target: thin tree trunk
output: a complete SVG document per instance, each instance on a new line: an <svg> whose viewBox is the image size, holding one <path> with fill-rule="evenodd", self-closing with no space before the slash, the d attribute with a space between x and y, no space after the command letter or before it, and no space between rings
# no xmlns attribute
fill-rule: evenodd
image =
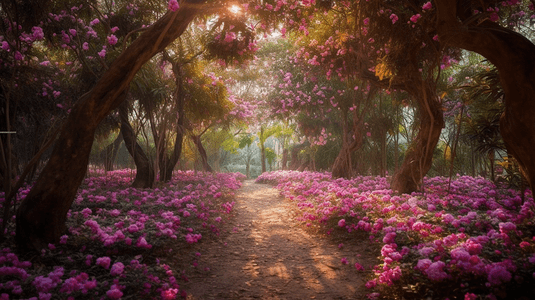
<svg viewBox="0 0 535 300"><path fill-rule="evenodd" d="M449 46L457 47L478 53L486 58L497 67L505 96L505 110L500 121L500 130L507 149L517 160L521 170L533 191L535 184L535 131L535 45L525 37L518 33L487 20L463 23L464 20L471 16L458 14L457 0L436 0L437 12L437 28L440 40Z"/></svg>
<svg viewBox="0 0 535 300"><path fill-rule="evenodd" d="M367 112L371 102L371 100L375 93L374 91L369 91L364 103L360 102L356 104L356 98L353 103L357 108L352 111L353 117L353 123L351 129L349 129L348 111L344 110L341 111L342 127L342 147L338 155L333 164L332 173L333 178L351 178L354 174L352 159L352 153L359 150L362 147L364 139L364 116ZM363 107L360 113L357 112L362 104Z"/></svg>
<svg viewBox="0 0 535 300"><path fill-rule="evenodd" d="M201 140L201 136L198 136L192 135L191 138L195 145L196 145L201 158L202 167L204 171L211 172L213 172L213 170L209 164L208 162L206 150L202 144Z"/></svg>
<svg viewBox="0 0 535 300"><path fill-rule="evenodd" d="M129 122L128 117L127 102L123 102L119 108L119 112L121 123L121 133L125 142L125 146L132 157L136 166L136 176L132 184L132 187L137 188L152 188L154 181L154 169L147 156L137 141L137 138Z"/></svg>
<svg viewBox="0 0 535 300"><path fill-rule="evenodd" d="M420 120L419 131L413 142L408 149L401 167L394 176L391 186L393 190L399 193L411 193L418 190L423 178L427 173L432 165L433 152L439 140L442 129L444 125L443 115L434 84L423 80L416 74L408 84L406 89L417 101L420 114Z"/></svg>
<svg viewBox="0 0 535 300"><path fill-rule="evenodd" d="M109 145L103 150L102 154L104 157L104 166L106 171L113 171L114 169L114 164L120 145L123 140L121 133L120 133L114 141L114 142Z"/></svg>
<svg viewBox="0 0 535 300"><path fill-rule="evenodd" d="M288 160L288 150L287 148L283 148L282 155L282 163L281 161L282 166L282 170L286 170L288 167L287 168Z"/></svg>
<svg viewBox="0 0 535 300"><path fill-rule="evenodd" d="M260 142L261 158L261 163L262 173L265 173L266 171L266 160L265 147L264 142L265 144L264 133L264 128L265 127L261 126L260 133L260 139L259 144Z"/></svg>
<svg viewBox="0 0 535 300"><path fill-rule="evenodd" d="M165 156L166 158L165 164L160 165L160 181L165 182L170 181L172 177L172 173L175 167L181 156L183 140L184 136L184 123L185 119L184 108L185 101L184 96L184 89L182 76L182 72L181 68L177 64L173 64L173 69L176 79L177 89L175 93L176 104L177 114L178 112L176 127L176 136L173 151L170 157Z"/></svg>
<svg viewBox="0 0 535 300"><path fill-rule="evenodd" d="M16 243L20 250L39 250L47 247L48 243L56 243L66 230L66 218L79 186L85 176L96 128L101 121L124 100L121 96L127 89L135 75L143 64L183 33L193 19L203 9L199 5L202 1L195 1L196 5L185 3L175 12L169 12L151 26L139 37L116 59L91 91L82 97L73 108L67 119L53 150L49 160L34 185L17 210L16 223Z"/></svg>

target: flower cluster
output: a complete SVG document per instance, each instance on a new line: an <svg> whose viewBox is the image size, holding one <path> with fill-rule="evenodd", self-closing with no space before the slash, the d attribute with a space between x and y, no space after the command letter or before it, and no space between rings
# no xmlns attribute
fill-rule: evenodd
<svg viewBox="0 0 535 300"><path fill-rule="evenodd" d="M236 173L216 174L197 172L174 172L171 183L152 190L133 189L129 187L133 174L131 170L120 170L106 173L100 170L90 172L92 176L85 179L68 214L67 224L69 233L61 237L59 244L50 244L47 249L43 249L41 257L32 263L22 260L7 247L0 251L0 300L7 297L41 299L71 298L76 299L121 299L135 294L136 299L153 299L157 294L164 299L174 299L185 296L185 292L179 287L177 275L184 276L184 272L178 273L152 255L156 250L163 261L166 255L173 255L173 249L190 247L189 244L198 243L203 239L219 236L220 227L233 207L233 202L228 200L241 185L242 174ZM19 192L19 198L23 198L29 191L29 186ZM0 204L3 204L3 194L0 194ZM10 235L15 235L11 226Z"/></svg>
<svg viewBox="0 0 535 300"><path fill-rule="evenodd" d="M390 189L386 178L362 176L351 179L332 179L329 173L278 171L263 174L256 180L276 184L282 195L293 202L302 212L295 220L310 226L324 227L327 231L364 232L368 234L370 242L379 246L381 263L374 268L374 277L365 285L374 290L372 297L379 297L396 284L408 283L414 285L417 281L422 289L431 290L442 288L445 297L460 298L467 296L470 300L477 294L495 299L497 293L515 293L535 282L535 238L531 231L535 205L531 192L527 190L524 202L518 191L499 186L481 177L460 176L451 180L443 177L424 178L425 193L396 195ZM481 284L487 285L485 289L475 291L470 286Z"/></svg>

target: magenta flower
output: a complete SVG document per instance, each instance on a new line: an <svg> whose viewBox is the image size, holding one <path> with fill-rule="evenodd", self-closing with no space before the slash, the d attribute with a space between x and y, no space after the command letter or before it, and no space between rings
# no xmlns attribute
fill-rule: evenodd
<svg viewBox="0 0 535 300"><path fill-rule="evenodd" d="M106 295L111 299L120 299L123 295L123 293L115 286L117 285L112 285L111 289L106 292Z"/></svg>
<svg viewBox="0 0 535 300"><path fill-rule="evenodd" d="M436 261L438 262L434 262L427 268L426 273L429 279L433 280L434 281L440 281L447 278L448 274L442 269L445 267L445 263L441 261Z"/></svg>
<svg viewBox="0 0 535 300"><path fill-rule="evenodd" d="M116 36L112 34L113 35L108 36L107 39L107 40L110 45L114 45L116 44L118 40Z"/></svg>
<svg viewBox="0 0 535 300"><path fill-rule="evenodd" d="M178 289L174 288L175 289L172 288L165 290L161 292L161 296L162 300L172 300L176 299L177 295L179 291Z"/></svg>
<svg viewBox="0 0 535 300"><path fill-rule="evenodd" d="M118 276L122 274L124 270L124 264L120 262L116 262L118 263L114 263L111 268L110 273L113 276Z"/></svg>
<svg viewBox="0 0 535 300"><path fill-rule="evenodd" d="M348 262L347 258L343 257L341 260L341 262L342 264L347 265L348 263Z"/></svg>
<svg viewBox="0 0 535 300"><path fill-rule="evenodd" d="M111 261L112 260L108 257L99 257L101 258L97 258L96 264L101 266L105 268L106 269L108 269L110 265Z"/></svg>
<svg viewBox="0 0 535 300"><path fill-rule="evenodd" d="M422 11L423 9L424 11L427 10L432 9L432 3L430 2L425 3L422 7Z"/></svg>
<svg viewBox="0 0 535 300"><path fill-rule="evenodd" d="M151 249L152 247L152 245L148 243L144 237L140 237L137 242L136 245L138 247L147 249Z"/></svg>
<svg viewBox="0 0 535 300"><path fill-rule="evenodd" d="M342 220L339 220L338 225L339 227L343 227L347 224L346 223L345 219L340 219Z"/></svg>
<svg viewBox="0 0 535 300"><path fill-rule="evenodd" d="M487 276L488 282L492 285L498 285L502 283L508 282L511 280L512 276L511 274L504 266L500 265L492 265L488 274L488 278Z"/></svg>
<svg viewBox="0 0 535 300"><path fill-rule="evenodd" d="M174 12L175 11L179 9L179 5L177 1L178 0L170 0L168 4L168 9Z"/></svg>
<svg viewBox="0 0 535 300"><path fill-rule="evenodd" d="M416 14L416 15L411 16L410 21L414 23L418 23L417 22L421 17L421 15L420 14Z"/></svg>

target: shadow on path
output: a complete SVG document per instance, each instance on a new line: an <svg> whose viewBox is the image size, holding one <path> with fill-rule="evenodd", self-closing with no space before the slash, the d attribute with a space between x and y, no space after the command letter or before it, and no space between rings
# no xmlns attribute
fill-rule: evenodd
<svg viewBox="0 0 535 300"><path fill-rule="evenodd" d="M190 300L227 299L364 299L367 292L364 284L369 271L360 272L355 269L354 263L359 262L369 270L375 261L370 255L371 251L368 241L356 242L344 246L340 249L331 239L307 233L293 220L291 203L280 196L277 190L266 184L257 184L252 181L246 181L236 195L235 215L223 228L231 233L222 233L222 238L210 240L199 244L201 256L198 260L199 265L194 273L190 273L192 281L182 285L188 292ZM348 265L340 263L343 257L347 258Z"/></svg>

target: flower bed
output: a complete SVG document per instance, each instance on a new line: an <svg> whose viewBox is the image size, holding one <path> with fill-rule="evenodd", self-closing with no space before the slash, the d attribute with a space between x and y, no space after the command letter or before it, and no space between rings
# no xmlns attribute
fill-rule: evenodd
<svg viewBox="0 0 535 300"><path fill-rule="evenodd" d="M453 179L450 186L448 178L438 177L424 179L425 194L419 193L396 195L390 190L386 179L379 177L358 177L350 180L342 179L332 179L329 173L278 171L261 175L256 181L275 183L283 196L295 203L302 213L295 220L309 226L323 227L328 233L342 231L348 235L365 232L370 242L376 244L381 261L373 270L373 275L366 285L371 291L368 298L409 299L518 299L522 297L531 297L535 283L535 232L533 224L534 204L531 192L527 191L524 203L518 191L496 186L491 182L479 177L460 176ZM363 269L359 264L356 269Z"/></svg>
<svg viewBox="0 0 535 300"><path fill-rule="evenodd" d="M191 245L199 242L206 238L219 236L219 226L233 209L233 190L238 189L244 176L238 173L213 174L198 172L175 172L171 183L150 190L129 188L132 170L120 170L85 179L68 214L68 231L56 245L50 244L47 249L43 249L40 256L20 257L12 251L13 240L9 239L3 243L0 252L0 299L120 299L129 296L138 299L175 299L180 296L185 297L185 291L180 289L178 282L181 278L186 279L185 270L173 270L167 262L176 256L194 266L196 256L202 255L194 251ZM20 192L20 198L24 197L29 191L29 186ZM10 226L8 234L14 236L14 228Z"/></svg>

